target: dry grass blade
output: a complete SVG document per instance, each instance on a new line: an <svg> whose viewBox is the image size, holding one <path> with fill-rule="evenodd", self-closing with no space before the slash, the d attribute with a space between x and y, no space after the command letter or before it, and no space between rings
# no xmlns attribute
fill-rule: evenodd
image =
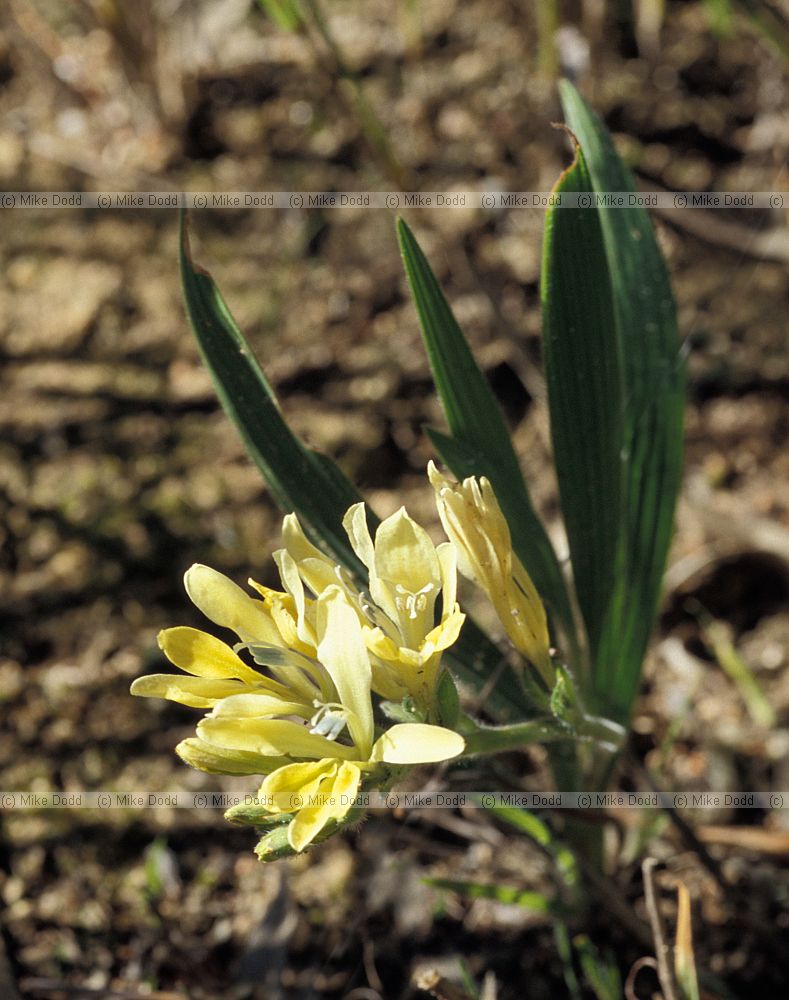
<svg viewBox="0 0 789 1000"><path fill-rule="evenodd" d="M678 883L678 910L674 952L674 968L678 985L682 993L683 1000L699 1000L699 993L694 950L693 945L690 894L684 883Z"/></svg>
<svg viewBox="0 0 789 1000"><path fill-rule="evenodd" d="M758 827L715 826L708 825L696 828L696 835L702 843L733 847L776 857L789 857L789 832L778 830L769 830Z"/></svg>

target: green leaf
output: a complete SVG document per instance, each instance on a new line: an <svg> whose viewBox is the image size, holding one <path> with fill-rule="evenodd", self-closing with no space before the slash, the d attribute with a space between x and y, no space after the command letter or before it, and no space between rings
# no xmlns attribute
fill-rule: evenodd
<svg viewBox="0 0 789 1000"><path fill-rule="evenodd" d="M503 654L471 617L467 614L459 639L443 656L453 668L461 680L466 682L476 692L485 691L485 699L478 705L501 723L531 717L535 712L535 706ZM491 685L491 678L495 678L495 683Z"/></svg>
<svg viewBox="0 0 789 1000"><path fill-rule="evenodd" d="M551 830L538 816L524 809L515 807L494 805L488 809L500 819L535 841L553 858L565 884L572 889L579 885L579 873L575 856L571 850L555 838Z"/></svg>
<svg viewBox="0 0 789 1000"><path fill-rule="evenodd" d="M622 519L623 470L622 441L622 372L615 329L615 314L604 245L597 209L551 207L546 217L543 251L542 286L543 352L550 411L554 457L579 606L585 622L593 657L599 648L603 627L615 584ZM561 176L554 189L557 201L565 194L592 191L582 151L576 150L576 160Z"/></svg>
<svg viewBox="0 0 789 1000"><path fill-rule="evenodd" d="M436 716L437 724L453 730L457 728L460 712L460 700L456 684L450 672L443 670L440 675L436 689Z"/></svg>
<svg viewBox="0 0 789 1000"><path fill-rule="evenodd" d="M583 1000L583 996L574 966L573 951L567 926L562 920L556 920L553 927L555 945L562 965L563 974L570 1000Z"/></svg>
<svg viewBox="0 0 789 1000"><path fill-rule="evenodd" d="M442 459L459 479L472 475L485 476L490 480L511 531L513 547L529 573L542 597L560 623L572 646L575 634L570 602L557 558L546 532L533 507L501 412L486 380L476 363L464 336L429 264L407 224L400 218L396 226L409 286L417 311L421 330L436 386L451 433L449 437L435 430L428 431L431 440Z"/></svg>
<svg viewBox="0 0 789 1000"><path fill-rule="evenodd" d="M586 982L598 1000L619 1000L623 995L623 989L619 971L611 954L602 955L586 935L578 935L573 941Z"/></svg>
<svg viewBox="0 0 789 1000"><path fill-rule="evenodd" d="M710 647L717 662L739 689L751 717L756 724L766 729L771 729L776 723L776 713L768 697L749 667L732 642L727 626L721 621L715 621L708 614L700 613L698 617L702 628L702 635L705 641Z"/></svg>
<svg viewBox="0 0 789 1000"><path fill-rule="evenodd" d="M558 912L559 908L556 901L542 894L510 886L490 884L473 881L464 881L445 878L427 878L422 881L427 885L435 888L449 890L470 899L489 899L502 903L518 906L536 912L551 914Z"/></svg>
<svg viewBox="0 0 789 1000"><path fill-rule="evenodd" d="M667 274L648 215L642 207L615 207L597 201L596 212L552 206L548 213L542 292L545 315L546 370L562 505L569 537L579 602L589 634L592 661L591 700L597 710L626 721L640 680L643 658L656 615L681 475L685 375L679 348L676 314ZM573 164L558 181L559 191L634 192L633 180L617 154L607 130L568 81L559 84L567 122L581 147ZM577 423L573 434L570 400L573 392Z"/></svg>
<svg viewBox="0 0 789 1000"><path fill-rule="evenodd" d="M248 451L262 473L280 507L286 511L297 511L304 522L305 529L317 544L322 544L340 561L361 575L363 568L351 548L342 526L342 518L347 508L361 498L339 471L329 466L329 460L303 445L290 429L281 414L271 386L235 322L215 283L208 273L194 266L190 256L185 216L181 218L181 276L188 315L204 361L210 372L223 407L239 431Z"/></svg>
<svg viewBox="0 0 789 1000"><path fill-rule="evenodd" d="M712 31L721 38L726 38L731 37L733 29L734 12L731 0L703 0L707 9L707 15Z"/></svg>
<svg viewBox="0 0 789 1000"><path fill-rule="evenodd" d="M210 373L222 406L236 427L283 512L296 511L311 539L364 582L368 574L351 548L341 520L349 506L363 499L332 460L306 447L291 431L281 413L271 386L243 336L211 276L191 262L185 214L181 218L180 266L186 310L204 361ZM446 655L462 679L478 692L502 666L502 653L468 617L459 640ZM485 706L502 722L526 714L531 706L515 677L509 671L489 695ZM368 507L371 530L381 522Z"/></svg>
<svg viewBox="0 0 789 1000"><path fill-rule="evenodd" d="M259 0L259 4L262 9L277 26L288 31L297 31L302 27L303 17L297 0Z"/></svg>

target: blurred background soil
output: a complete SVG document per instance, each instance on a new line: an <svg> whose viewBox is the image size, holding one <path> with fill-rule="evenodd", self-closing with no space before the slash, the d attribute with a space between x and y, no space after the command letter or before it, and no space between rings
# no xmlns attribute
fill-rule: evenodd
<svg viewBox="0 0 789 1000"><path fill-rule="evenodd" d="M0 20L0 182L5 190L470 190L548 190L570 157L552 75L556 58L605 119L643 188L786 192L789 131L785 17L770 4L772 40L740 14L726 37L713 34L702 2L668 2L659 31L622 4L562 5L556 51L538 43L534 6L510 2L332 3L326 13L332 36L384 127L389 153L371 144L320 34L282 31L248 0L212 3L8 1ZM129 697L132 679L163 666L154 636L163 625L202 624L182 590L182 573L195 560L272 584L280 516L220 408L187 327L178 289L175 211L5 210L0 221L0 764L3 790L252 790L253 783L190 772L171 752L197 721L188 708ZM227 826L219 811L162 810L7 812L2 818L0 881L3 941L23 996L314 997L411 998L410 976L421 966L496 976L501 997L566 995L561 968L545 916L483 900L469 902L425 887L422 877L450 875L549 890L544 855L479 812L379 815L307 856L265 868L253 857L254 834ZM644 767L667 790L789 790L789 358L786 332L789 244L786 207L771 211L719 210L654 216L673 281L691 374L686 471L665 604L617 787L645 789ZM423 470L431 454L421 427L442 424L387 210L195 211L192 222L194 256L211 269L300 435L338 460L382 516L403 504L433 530L437 523ZM787 983L787 809L689 813L698 843L653 811L608 816L615 892L644 918L638 858L645 844L693 889L697 960L738 996L779 997ZM507 414L535 501L562 548L540 364L538 289L542 211L455 209L406 211ZM549 788L545 759L537 752L454 775L424 776L436 786ZM624 973L649 948L602 902L580 926ZM734 655L764 695L755 699L723 669ZM700 863L702 841L714 863Z"/></svg>

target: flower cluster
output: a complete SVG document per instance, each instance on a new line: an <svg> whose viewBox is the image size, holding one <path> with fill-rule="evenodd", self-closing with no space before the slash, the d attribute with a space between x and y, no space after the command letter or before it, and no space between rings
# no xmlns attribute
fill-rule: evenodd
<svg viewBox="0 0 789 1000"><path fill-rule="evenodd" d="M207 711L193 736L175 749L187 764L214 773L265 775L260 794L270 814L291 814L287 838L292 849L302 851L330 824L345 820L360 789L382 785L404 766L452 759L465 751L464 737L441 724L438 693L442 677L441 654L457 640L465 617L456 600L457 568L487 591L516 647L529 657L541 673L550 667L544 610L524 569L513 555L506 524L487 481L452 484L430 466L439 512L450 541L436 546L425 531L402 508L379 525L373 540L362 502L349 508L343 523L353 549L368 572L367 588L359 589L351 576L309 541L294 513L283 521L284 547L274 554L283 589L275 591L250 580L256 599L214 569L198 564L186 571L185 585L190 598L208 619L239 637L234 647L197 628L177 627L161 631L158 643L167 657L184 675L155 674L136 679L132 694L164 698ZM384 699L393 718L392 702L408 720L376 728L372 694ZM244 651L256 666L241 658Z"/></svg>

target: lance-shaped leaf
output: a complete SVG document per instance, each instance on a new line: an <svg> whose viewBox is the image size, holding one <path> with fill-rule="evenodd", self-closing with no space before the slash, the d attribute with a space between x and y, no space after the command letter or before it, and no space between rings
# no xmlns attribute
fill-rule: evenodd
<svg viewBox="0 0 789 1000"><path fill-rule="evenodd" d="M222 404L284 513L297 512L312 540L364 582L367 573L353 551L341 523L347 508L363 499L331 458L307 448L285 422L272 388L210 274L193 264L190 254L185 214L181 217L180 268L187 313L202 356ZM459 640L446 655L464 681L477 691L483 689L502 666L502 654L468 617ZM489 695L485 704L502 722L526 714L532 709L513 673L505 672L496 688ZM375 529L380 520L368 509L371 529Z"/></svg>
<svg viewBox="0 0 789 1000"><path fill-rule="evenodd" d="M622 522L623 468L622 373L611 286L597 207L563 208L558 204L563 196L593 191L582 151L577 147L574 163L561 175L553 190L555 204L546 215L543 250L542 288L543 353L551 419L551 434L563 515L569 543L578 602L586 625L593 658L598 650L615 583Z"/></svg>
<svg viewBox="0 0 789 1000"><path fill-rule="evenodd" d="M185 215L182 215L180 264L183 289L188 315L202 355L214 382L220 401L241 435L248 451L262 473L280 507L286 511L297 511L313 539L328 548L335 557L358 573L363 571L342 528L342 518L348 507L360 499L356 491L341 474L327 469L327 460L319 457L293 434L281 414L271 386L235 322L210 274L192 264Z"/></svg>
<svg viewBox="0 0 789 1000"><path fill-rule="evenodd" d="M557 618L572 643L574 639L574 628L568 595L557 558L546 532L533 507L500 409L485 378L476 361L429 264L407 224L401 218L397 223L400 246L410 290L416 306L421 330L436 386L452 437L433 431L427 431L441 458L459 479L472 475L488 477L510 528L514 549L529 573L545 602Z"/></svg>
<svg viewBox="0 0 789 1000"><path fill-rule="evenodd" d="M569 83L560 84L567 121L582 150L558 184L562 191L588 192L596 211L550 207L543 270L546 357L557 465L579 599L589 634L592 657L592 699L598 710L626 720L640 679L643 658L656 613L681 474L684 371L680 356L675 309L664 264L646 210L638 206L614 207L598 196L607 192L633 192L635 185L616 152L607 130ZM576 434L571 434L572 407L576 415Z"/></svg>

